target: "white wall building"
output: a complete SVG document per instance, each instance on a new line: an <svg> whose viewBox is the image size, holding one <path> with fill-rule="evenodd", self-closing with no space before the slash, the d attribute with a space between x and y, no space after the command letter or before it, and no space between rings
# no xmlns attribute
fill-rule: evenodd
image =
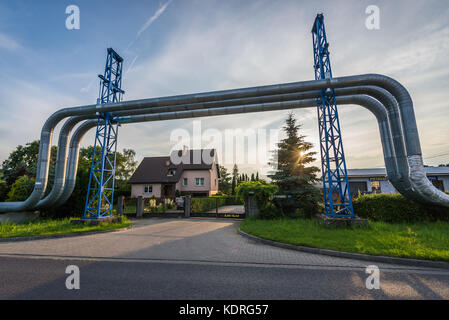
<svg viewBox="0 0 449 320"><path fill-rule="evenodd" d="M359 191L362 193L398 193L394 187L386 178L386 170L383 168L374 168L372 169L348 169L348 175L350 190L352 195L357 195ZM449 191L449 167L424 167L428 178L433 184L436 187L442 191Z"/></svg>

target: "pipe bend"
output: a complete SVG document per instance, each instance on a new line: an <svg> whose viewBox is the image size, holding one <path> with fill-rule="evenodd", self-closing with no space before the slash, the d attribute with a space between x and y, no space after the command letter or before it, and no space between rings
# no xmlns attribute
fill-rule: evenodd
<svg viewBox="0 0 449 320"><path fill-rule="evenodd" d="M157 114L126 116L126 123L130 123L165 120L206 116L248 112L248 110L257 111L265 111L269 110L312 107L315 106L315 99L307 99L302 101L281 102L260 104L258 105L225 107L208 110L202 109L179 112L169 112ZM391 136L388 124L386 111L382 104L375 99L368 96L359 95L357 96L349 96L337 97L338 103L345 104L359 104L365 107L374 114L378 122L381 135L381 139L386 167L393 180L395 172L394 149L391 140ZM76 175L79 147L82 138L87 131L96 125L95 121L91 120L83 123L76 131L71 139L69 157L70 163L68 167L66 180L67 182L61 196L56 203L58 205L64 203L70 196L76 184ZM320 94L316 93L317 97Z"/></svg>
<svg viewBox="0 0 449 320"><path fill-rule="evenodd" d="M330 87L337 88L372 85L382 87L393 95L399 106L399 116L396 109L389 110L388 115L391 119L400 117L399 128L402 129L407 158L407 166L411 168L409 173L404 179L411 177L419 170L423 170L421 152L412 101L408 92L399 82L386 76L374 74L363 75L337 78L325 80L299 82L276 85L238 89L185 95L124 102L118 104L100 105L94 105L62 109L54 113L45 123L41 133L41 142L35 187L31 196L25 201L21 203L0 203L0 212L5 211L5 208L11 208L15 211L29 209L35 206L42 196L46 186L48 173L48 163L51 145L51 140L54 128L59 121L66 117L71 116L91 114L97 112L111 112L119 110L128 110L166 105L168 106L183 103L200 103L222 99L230 99L300 92L308 90L319 90ZM412 180L410 191L422 198L433 192L433 196L449 203L449 199L440 195L438 197L429 185L430 182L419 184L418 179ZM397 121L389 120L394 144L400 149L400 130L393 129ZM400 153L395 149L398 164L404 162ZM413 156L419 156L420 162ZM420 188L427 188L425 191Z"/></svg>

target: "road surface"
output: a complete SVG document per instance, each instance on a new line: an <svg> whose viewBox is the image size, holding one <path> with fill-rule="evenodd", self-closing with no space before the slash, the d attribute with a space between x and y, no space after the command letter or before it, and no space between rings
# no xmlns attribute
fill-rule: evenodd
<svg viewBox="0 0 449 320"><path fill-rule="evenodd" d="M239 222L219 219L146 219L138 222L136 226L128 230L91 235L54 239L0 243L0 299L449 299L449 270L402 266L363 261L300 252L260 244L240 236L237 232ZM67 290L65 284L68 276L65 272L68 265L77 265L80 270L80 290ZM380 289L367 289L365 283L368 276L364 269L369 265L377 265L380 269Z"/></svg>

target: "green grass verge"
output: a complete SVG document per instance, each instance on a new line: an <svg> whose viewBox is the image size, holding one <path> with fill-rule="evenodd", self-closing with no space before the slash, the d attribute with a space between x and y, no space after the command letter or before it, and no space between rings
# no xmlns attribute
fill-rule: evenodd
<svg viewBox="0 0 449 320"><path fill-rule="evenodd" d="M320 225L314 220L292 219L266 220L247 218L240 225L241 231L263 238L275 241L297 245L341 251L374 255L444 261L449 261L449 222L437 222L403 223L392 224L380 222L370 222L370 227L350 228L333 228Z"/></svg>
<svg viewBox="0 0 449 320"><path fill-rule="evenodd" d="M122 217L122 221L114 223L103 223L97 226L91 225L85 225L71 224L70 220L74 218L58 219L60 220L52 219L37 219L27 223L19 224L6 223L0 224L0 238L25 237L47 235L69 234L74 233L111 230L127 227L132 223L125 217Z"/></svg>

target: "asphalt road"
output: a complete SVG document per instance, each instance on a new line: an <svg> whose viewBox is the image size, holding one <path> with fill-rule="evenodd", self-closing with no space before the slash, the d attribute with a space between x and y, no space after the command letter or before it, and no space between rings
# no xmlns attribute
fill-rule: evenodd
<svg viewBox="0 0 449 320"><path fill-rule="evenodd" d="M205 219L171 220L151 219L139 222L138 226L129 230L103 234L56 239L7 243L0 243L0 299L256 299L449 299L449 270L409 267L366 262L298 252L255 243L237 234L238 221ZM70 290L66 289L66 268L70 264L80 268L80 290ZM366 265L377 265L380 270L380 289L366 289L365 282L368 276L365 272Z"/></svg>

